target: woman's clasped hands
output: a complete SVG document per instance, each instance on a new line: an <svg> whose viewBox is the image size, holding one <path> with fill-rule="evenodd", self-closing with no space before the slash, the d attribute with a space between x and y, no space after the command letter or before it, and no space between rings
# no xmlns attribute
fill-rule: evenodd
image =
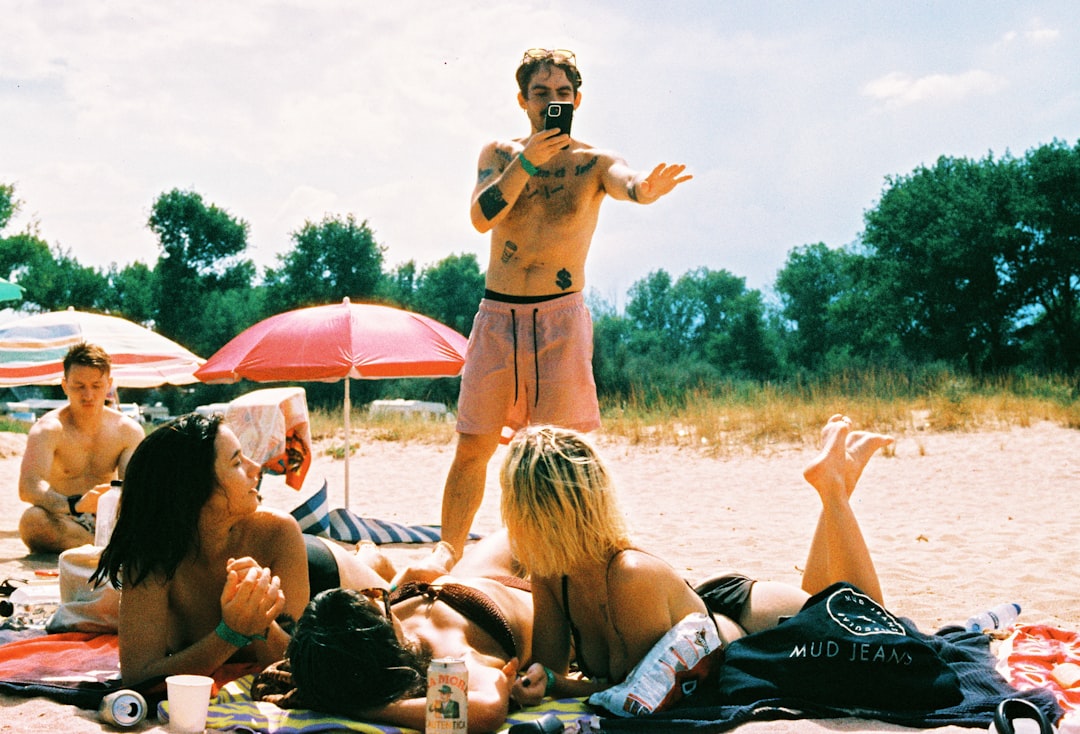
<svg viewBox="0 0 1080 734"><path fill-rule="evenodd" d="M230 558L226 564L227 578L221 597L222 618L230 628L247 637L265 637L266 631L285 607L285 596L279 578L249 556L237 559Z"/></svg>

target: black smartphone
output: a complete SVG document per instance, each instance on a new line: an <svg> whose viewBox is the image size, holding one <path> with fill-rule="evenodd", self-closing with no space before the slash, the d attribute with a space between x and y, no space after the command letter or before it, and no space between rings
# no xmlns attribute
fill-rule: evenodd
<svg viewBox="0 0 1080 734"><path fill-rule="evenodd" d="M563 133L569 135L571 131L571 126L574 108L573 102L550 102L547 107L545 113L545 130L558 129ZM563 149L569 147L567 144Z"/></svg>

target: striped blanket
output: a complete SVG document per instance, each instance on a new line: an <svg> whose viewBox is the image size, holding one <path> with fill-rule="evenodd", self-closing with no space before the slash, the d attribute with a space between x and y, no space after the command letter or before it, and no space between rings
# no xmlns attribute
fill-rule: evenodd
<svg viewBox="0 0 1080 734"><path fill-rule="evenodd" d="M317 732L351 731L366 734L396 734L412 733L412 729L374 724L328 715L305 709L284 709L270 703L251 700L250 689L254 676L246 676L224 686L211 702L206 723L208 729L273 734L313 734ZM501 732L514 724L530 721L552 712L564 723L591 717L591 711L581 699L548 700L541 706L518 712L509 717ZM158 719L168 721L168 700L158 703Z"/></svg>
<svg viewBox="0 0 1080 734"><path fill-rule="evenodd" d="M377 544L396 543L435 543L441 539L441 527L436 525L407 525L391 521L359 516L347 509L329 509L327 484L324 480L321 488L290 512L300 525L304 533L324 536L340 541L352 543L367 540ZM477 534L470 534L471 539L479 538Z"/></svg>

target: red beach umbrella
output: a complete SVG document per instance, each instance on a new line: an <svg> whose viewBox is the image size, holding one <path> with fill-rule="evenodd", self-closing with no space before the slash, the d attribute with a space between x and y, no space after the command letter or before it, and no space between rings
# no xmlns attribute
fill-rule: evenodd
<svg viewBox="0 0 1080 734"><path fill-rule="evenodd" d="M297 309L272 316L241 332L207 360L195 373L195 377L206 383L228 383L246 379L257 382L298 381L345 382L344 414L346 437L345 501L348 505L348 465L350 417L349 379L373 379L457 376L463 367L467 339L458 332L431 318L401 309L375 304L351 303L347 297L342 303Z"/></svg>

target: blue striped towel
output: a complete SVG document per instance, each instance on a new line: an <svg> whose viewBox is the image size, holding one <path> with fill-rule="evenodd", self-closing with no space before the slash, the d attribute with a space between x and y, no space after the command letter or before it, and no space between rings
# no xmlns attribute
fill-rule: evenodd
<svg viewBox="0 0 1080 734"><path fill-rule="evenodd" d="M329 509L326 480L323 485L303 503L291 511L292 516L298 521L304 533L329 537L335 540L352 543L367 540L377 544L392 543L435 543L441 539L441 527L436 525L409 525L373 518L361 517L347 509ZM470 538L478 538L477 534L470 534Z"/></svg>

